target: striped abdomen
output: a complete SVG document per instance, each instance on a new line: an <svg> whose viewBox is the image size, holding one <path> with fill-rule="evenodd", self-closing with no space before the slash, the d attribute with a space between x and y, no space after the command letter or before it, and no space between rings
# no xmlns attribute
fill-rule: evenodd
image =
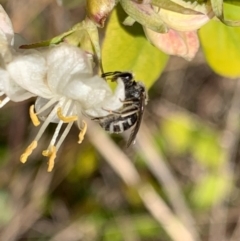
<svg viewBox="0 0 240 241"><path fill-rule="evenodd" d="M122 117L114 114L100 120L99 121L100 126L106 131L110 132L111 133L119 133L123 132L127 130L135 124L137 120L137 114L135 113L126 117Z"/></svg>

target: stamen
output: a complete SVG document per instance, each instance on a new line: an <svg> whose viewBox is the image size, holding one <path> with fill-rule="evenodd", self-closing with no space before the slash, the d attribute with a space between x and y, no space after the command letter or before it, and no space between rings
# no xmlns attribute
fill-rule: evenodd
<svg viewBox="0 0 240 241"><path fill-rule="evenodd" d="M53 170L55 162L54 162L56 157L56 153L57 151L55 146L51 146L50 149L44 150L42 153L43 156L49 157L48 167L47 171L50 172Z"/></svg>
<svg viewBox="0 0 240 241"><path fill-rule="evenodd" d="M6 97L2 100L0 100L0 108L1 108L10 101L10 98L8 97Z"/></svg>
<svg viewBox="0 0 240 241"><path fill-rule="evenodd" d="M56 100L51 100L45 105L37 112L34 112L34 106L32 105L29 110L30 116L34 125L36 126L40 124L40 122L38 119L38 114L51 107L52 109L48 115L47 115L46 119L43 123L35 139L27 148L20 158L21 162L26 162L28 157L36 147L38 141L41 137L45 130L49 124L57 115L59 119L59 123L58 123L48 148L42 152L43 156L49 157L48 166L48 172L52 171L54 167L54 161L56 157L57 151L69 132L74 122L78 119L78 115L67 116L73 111L74 103L72 100L62 99L55 104ZM79 143L81 143L83 139L87 129L87 125L83 120L82 124L83 126L79 135ZM56 145L55 144L63 123L69 123L65 129L59 139Z"/></svg>
<svg viewBox="0 0 240 241"><path fill-rule="evenodd" d="M49 124L55 115L56 111L56 110L58 107L58 105L56 105L52 111L50 113L46 119L43 123L42 126L41 126L39 131L35 139L37 141L39 140Z"/></svg>
<svg viewBox="0 0 240 241"><path fill-rule="evenodd" d="M69 125L71 127L73 123L74 120L71 120L71 121L67 127L64 132L59 141L57 146L55 146L55 143L58 136L61 128L64 122L67 122L63 120L59 117L63 117L63 119L68 119L70 117L66 117L64 116L68 113L70 106L71 108L71 101L68 101L63 104L64 108L63 107L63 112L62 114L62 110L59 106L57 109L57 114L60 120L56 128L53 136L50 142L48 149L43 151L42 154L45 156L49 157L48 168L48 172L51 172L54 166L54 162L59 145L60 142L60 145L68 133L70 129L66 131L66 129L68 129ZM56 107L55 107L53 111L56 111ZM52 114L52 113L53 112L49 113ZM73 119L72 117L71 119Z"/></svg>
<svg viewBox="0 0 240 241"><path fill-rule="evenodd" d="M58 150L66 137L70 130L74 122L70 122L65 129L60 138L56 146L57 151Z"/></svg>
<svg viewBox="0 0 240 241"><path fill-rule="evenodd" d="M50 142L48 149L52 146L54 146L57 138L59 134L61 128L64 122L64 121L59 118L60 120L56 128L53 136ZM59 108L62 116L63 116L67 115L70 108L71 108L71 104L72 102L70 101L68 101L63 104L64 108L63 109L63 114L60 107L57 109L57 115L59 110Z"/></svg>
<svg viewBox="0 0 240 241"><path fill-rule="evenodd" d="M58 101L57 98L54 98L49 101L39 109L36 113L36 115L37 115L46 110L50 107L52 106Z"/></svg>
<svg viewBox="0 0 240 241"><path fill-rule="evenodd" d="M79 140L78 143L81 144L84 138L85 134L87 130L87 123L83 120L82 119L83 126L84 124L83 128L80 128L80 132L78 138L79 136Z"/></svg>
<svg viewBox="0 0 240 241"><path fill-rule="evenodd" d="M31 105L29 111L30 117L32 121L34 126L36 126L40 125L40 122L35 112L34 111L34 105Z"/></svg>
<svg viewBox="0 0 240 241"><path fill-rule="evenodd" d="M57 138L59 134L61 128L63 124L63 121L60 121L57 126L54 133L49 145L49 149L51 146L54 146Z"/></svg>
<svg viewBox="0 0 240 241"><path fill-rule="evenodd" d="M62 126L64 122L61 118L55 130L52 138L48 147L48 149L49 151L52 146L55 146L56 141ZM61 109L58 104L57 111L57 116L59 111L60 109L60 115L63 116L67 115L68 112L71 107L71 103L73 102L70 101L65 101L65 103L63 103L63 114ZM56 111L56 108L53 109Z"/></svg>
<svg viewBox="0 0 240 241"><path fill-rule="evenodd" d="M77 120L79 118L76 116L64 116L62 113L62 109L59 107L57 111L57 115L59 119L63 121L65 123L73 122Z"/></svg>
<svg viewBox="0 0 240 241"><path fill-rule="evenodd" d="M24 163L26 162L28 157L30 156L32 152L37 146L37 141L34 140L26 149L22 155L21 154L20 160L23 164Z"/></svg>

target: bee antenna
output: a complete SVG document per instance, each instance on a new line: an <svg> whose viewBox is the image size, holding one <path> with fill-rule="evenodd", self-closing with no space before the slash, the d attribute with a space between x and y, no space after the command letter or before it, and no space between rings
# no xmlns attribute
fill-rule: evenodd
<svg viewBox="0 0 240 241"><path fill-rule="evenodd" d="M102 76L104 73L103 65L102 62L102 58L101 60L100 58L99 63L101 74Z"/></svg>

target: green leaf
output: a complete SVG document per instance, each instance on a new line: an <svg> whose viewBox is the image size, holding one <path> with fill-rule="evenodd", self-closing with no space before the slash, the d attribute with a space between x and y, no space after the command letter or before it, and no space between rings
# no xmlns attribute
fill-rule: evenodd
<svg viewBox="0 0 240 241"><path fill-rule="evenodd" d="M210 129L203 127L199 129L195 135L195 139L192 144L191 150L193 155L198 162L204 166L204 168L212 168L213 170L219 168L223 163L221 162L225 159L221 158L223 157L223 150L220 145L219 142L219 134Z"/></svg>
<svg viewBox="0 0 240 241"><path fill-rule="evenodd" d="M91 148L82 149L78 156L77 161L75 165L75 169L78 175L78 178L90 178L96 170L98 166L98 164L96 156L94 150Z"/></svg>
<svg viewBox="0 0 240 241"><path fill-rule="evenodd" d="M225 19L223 11L223 0L211 0L212 7L213 11L217 18L218 16L219 20L228 26L236 27L237 25L239 28L240 24L240 21L237 21Z"/></svg>
<svg viewBox="0 0 240 241"><path fill-rule="evenodd" d="M240 27L240 2L238 2L238 4L233 5L233 2L231 5L231 1L227 2L223 4L224 16L224 20L228 26L236 27ZM226 19L230 19L231 20L226 20Z"/></svg>
<svg viewBox="0 0 240 241"><path fill-rule="evenodd" d="M62 40L74 32L74 30L70 30L62 34L52 38L52 39L42 41L35 43L23 45L20 46L21 49L29 49L43 47L47 47L51 45L58 44L64 41Z"/></svg>
<svg viewBox="0 0 240 241"><path fill-rule="evenodd" d="M182 154L186 152L191 144L192 142L192 135L196 127L193 119L189 116L182 114L176 114L167 119L162 121L161 124L161 134L166 140L169 145L169 147L173 153L178 153Z"/></svg>
<svg viewBox="0 0 240 241"><path fill-rule="evenodd" d="M141 214L132 218L134 228L142 238L147 240L154 239L155 241L154 237L160 237L160 234L163 240L169 240L166 238L168 238L166 234L159 224L151 217L147 215L141 215Z"/></svg>
<svg viewBox="0 0 240 241"><path fill-rule="evenodd" d="M13 216L13 207L11 207L10 202L9 203L10 198L7 192L1 189L0 192L0 214L1 212L0 218L0 222L1 226L8 223Z"/></svg>
<svg viewBox="0 0 240 241"><path fill-rule="evenodd" d="M235 5L240 6L240 1L238 0L224 0L225 3L227 3Z"/></svg>
<svg viewBox="0 0 240 241"><path fill-rule="evenodd" d="M131 18L133 17L128 16L124 21L123 24L129 26L131 26L136 22L135 19Z"/></svg>
<svg viewBox="0 0 240 241"><path fill-rule="evenodd" d="M113 12L108 23L105 37L102 48L102 58L104 71L132 71L135 75L136 79L144 82L147 87L151 87L160 75L164 68L168 60L168 56L149 43L145 37L142 29L139 24L136 24L132 27L128 27L121 24L126 17L126 16L120 8L117 8L117 12L115 9Z"/></svg>
<svg viewBox="0 0 240 241"><path fill-rule="evenodd" d="M139 236L139 240L159 240L156 238L161 237L163 241L164 240L169 240L167 235L163 229L159 225L151 216L143 214L133 215L132 213L132 215L128 217L120 216L115 215L114 219L115 221L110 220L110 221L104 223L103 238L104 239L100 239L104 241L113 240L126 240L127 238L126 234L122 233L126 231L127 230L123 227L127 227L127 229L129 234L133 233L138 236ZM130 226L128 225L131 224Z"/></svg>
<svg viewBox="0 0 240 241"><path fill-rule="evenodd" d="M207 61L211 68L216 72L221 75L231 78L236 78L240 76L240 41L240 27L231 28L233 27L226 27L223 23L212 20L210 22L201 28L199 32L202 45ZM235 6L227 5L226 3L226 17L228 18L235 19L240 16L240 8Z"/></svg>
<svg viewBox="0 0 240 241"><path fill-rule="evenodd" d="M23 49L28 49L42 47L46 47L52 45L61 44L59 43L65 42L74 46L80 47L87 52L91 53L96 55L99 61L100 61L101 57L98 32L97 26L88 18L86 18L86 19L75 25L68 31L53 38L49 40L46 40L41 42L24 45L23 45L19 47Z"/></svg>
<svg viewBox="0 0 240 241"><path fill-rule="evenodd" d="M120 0L120 2L123 8L128 15L144 26L151 29L151 30L162 33L166 33L168 31L167 27L160 17L149 4L139 4L133 1L125 0Z"/></svg>
<svg viewBox="0 0 240 241"><path fill-rule="evenodd" d="M209 174L203 177L201 181L194 187L191 198L195 206L199 208L204 209L209 208L220 199L224 197L230 185L230 180L227 176L222 173L221 174Z"/></svg>

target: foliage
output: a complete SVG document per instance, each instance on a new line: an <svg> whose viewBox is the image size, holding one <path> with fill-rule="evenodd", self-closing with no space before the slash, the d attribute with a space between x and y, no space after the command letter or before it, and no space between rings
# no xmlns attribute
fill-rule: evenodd
<svg viewBox="0 0 240 241"><path fill-rule="evenodd" d="M151 87L160 75L164 68L168 60L168 56L157 49L147 41L141 28L139 24L134 24L137 26L131 27L125 26L121 23L126 16L122 10L119 8L112 13L112 14L107 27L105 39L103 43L102 50L103 67L106 72L110 71L114 71L117 69L121 71L125 70L129 70L136 74L135 79L143 80L147 87Z"/></svg>
<svg viewBox="0 0 240 241"><path fill-rule="evenodd" d="M84 13L84 1L58 1L65 7L57 7L55 3L39 2L38 11L35 21L21 22L30 10L25 8L28 4L26 0L20 3L4 1L4 6L11 14L14 26L27 39L38 39L36 44L24 45L29 48L68 42L95 54L94 59L101 60L104 71L132 71L136 79L142 81L149 90L149 102L145 109L144 119L138 135L137 144L126 150L124 146L126 140L120 135L110 135L98 129L94 124L89 123L89 132L81 146L77 146L77 126L72 128L57 156L55 168L52 173L46 173L46 161L40 157L42 148L51 139L55 124L50 124L49 130L44 134L42 144L38 146L26 165L20 165L18 159L22 150L36 132L27 116L27 108L33 103L31 99L2 108L0 122L0 176L0 235L3 240L70 240L105 240L133 240L180 241L185 229L191 240L209 240L211 234L212 240L230 240L233 236L232 230L239 225L238 209L240 200L239 183L239 127L240 85L238 80L240 73L240 46L240 28L226 25L239 24L240 8L239 1L225 0L223 6L215 5L215 17L198 30L202 49L191 62L167 54L153 46L145 35L145 20L128 16L121 7L122 1L113 9L109 10L104 28L89 27L87 19L72 28L72 22L79 22L79 13ZM175 10L177 14L196 15L203 15L202 10L207 4L216 4L222 1L211 1L199 0L196 8L191 8L196 1L176 0L168 4L160 0L154 0L154 5L164 7L170 11ZM219 237L219 232L208 233L215 227L220 227L226 237ZM39 36L46 37L51 40L39 42ZM148 196L146 191L151 189L155 191ZM96 73L99 64L96 60ZM16 16L21 13L20 21ZM60 35L53 37L53 32Z"/></svg>
<svg viewBox="0 0 240 241"><path fill-rule="evenodd" d="M239 57L240 51L239 47L240 35L240 27L234 27L236 28L226 26L219 22L213 20L206 24L200 31L200 36L203 49L207 61L211 68L219 74L231 78L236 78L240 76L239 66L240 62ZM240 7L228 5L226 3L225 7L226 15L227 16L232 19L238 19L240 14Z"/></svg>

